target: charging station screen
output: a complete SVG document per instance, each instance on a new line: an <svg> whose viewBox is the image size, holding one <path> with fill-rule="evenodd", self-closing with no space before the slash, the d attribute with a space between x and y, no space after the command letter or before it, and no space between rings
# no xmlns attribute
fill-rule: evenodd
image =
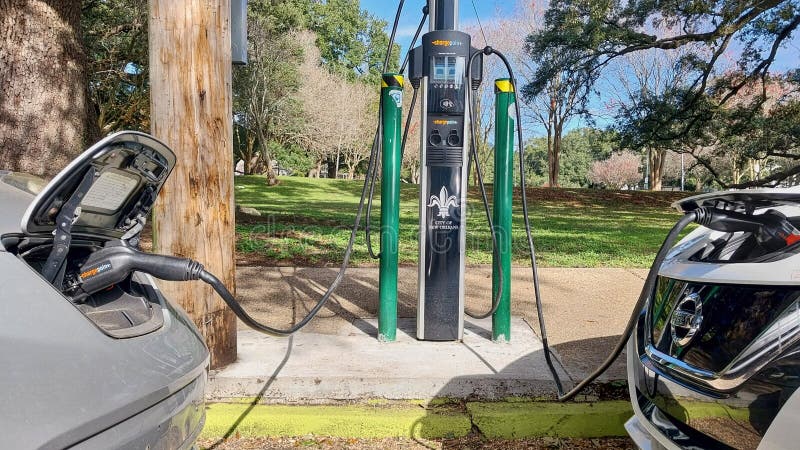
<svg viewBox="0 0 800 450"><path fill-rule="evenodd" d="M433 56L433 81L437 83L444 83L458 85L462 83L465 62L463 57L449 56Z"/></svg>

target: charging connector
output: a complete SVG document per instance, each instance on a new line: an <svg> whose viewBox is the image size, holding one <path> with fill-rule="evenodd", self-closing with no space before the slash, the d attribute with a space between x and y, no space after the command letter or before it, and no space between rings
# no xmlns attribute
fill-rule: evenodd
<svg viewBox="0 0 800 450"><path fill-rule="evenodd" d="M759 215L747 214L715 208L698 208L697 213L697 223L710 229L717 231L729 233L740 232L748 232L752 234L760 246L768 252L776 251L800 241L800 231L781 213L771 210Z"/></svg>
<svg viewBox="0 0 800 450"><path fill-rule="evenodd" d="M85 263L81 266L77 283L74 287L73 299L79 301L87 296L124 281L132 272L137 271L147 273L159 279L171 281L186 281L200 279L200 274L203 270L203 265L190 259L161 255L145 253L126 246L121 243L105 247L91 254Z"/></svg>

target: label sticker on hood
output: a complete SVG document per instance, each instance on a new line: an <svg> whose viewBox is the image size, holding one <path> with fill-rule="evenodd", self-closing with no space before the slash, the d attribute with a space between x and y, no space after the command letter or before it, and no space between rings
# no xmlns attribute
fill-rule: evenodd
<svg viewBox="0 0 800 450"><path fill-rule="evenodd" d="M107 171L102 173L92 186L82 201L81 206L85 207L115 211L119 209L137 186L139 184L138 180L113 171Z"/></svg>

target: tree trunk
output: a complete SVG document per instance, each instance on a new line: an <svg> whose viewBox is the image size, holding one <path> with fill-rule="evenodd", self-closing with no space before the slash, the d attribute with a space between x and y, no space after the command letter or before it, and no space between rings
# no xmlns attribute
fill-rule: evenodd
<svg viewBox="0 0 800 450"><path fill-rule="evenodd" d="M246 140L246 149L247 147L246 157L244 160L244 173L247 175L252 175L253 173L254 164L256 163L255 150L255 138L252 134L248 132Z"/></svg>
<svg viewBox="0 0 800 450"><path fill-rule="evenodd" d="M272 167L273 165L273 161L269 152L267 145L266 135L260 127L256 127L258 134L258 138L261 148L261 157L264 167L265 167L264 172L267 178L267 184L270 186L276 186L279 182L275 173Z"/></svg>
<svg viewBox="0 0 800 450"><path fill-rule="evenodd" d="M82 45L80 28L81 0L0 0L0 168L26 172L47 177L53 176L98 136L96 125L91 119L86 68L86 57Z"/></svg>
<svg viewBox="0 0 800 450"><path fill-rule="evenodd" d="M559 183L558 179L560 168L560 154L562 131L560 124L554 127L554 130L552 142L548 152L549 184L550 187L559 187Z"/></svg>
<svg viewBox="0 0 800 450"><path fill-rule="evenodd" d="M742 171L737 160L734 158L732 162L732 176L733 184L737 184L741 183L742 175Z"/></svg>
<svg viewBox="0 0 800 450"><path fill-rule="evenodd" d="M309 171L308 176L310 178L319 178L321 172L322 160L318 159L314 168L313 168Z"/></svg>
<svg viewBox="0 0 800 450"><path fill-rule="evenodd" d="M336 175L336 168L335 164L334 159L330 154L327 158L327 174L328 178L332 178L335 179Z"/></svg>
<svg viewBox="0 0 800 450"><path fill-rule="evenodd" d="M666 150L662 149L653 149L650 153L650 172L649 176L650 178L650 190L655 191L659 191L662 189L663 175L663 170L666 158Z"/></svg>
<svg viewBox="0 0 800 450"><path fill-rule="evenodd" d="M228 0L197 0L189 2L176 2L172 0L150 0L149 40L152 132L175 151L178 163L163 189L154 212L154 247L157 252L193 258L201 262L234 293L235 253L232 153L230 4ZM236 317L212 289L203 283L161 283L164 292L184 308L204 337L210 351L212 368L221 367L236 360Z"/></svg>

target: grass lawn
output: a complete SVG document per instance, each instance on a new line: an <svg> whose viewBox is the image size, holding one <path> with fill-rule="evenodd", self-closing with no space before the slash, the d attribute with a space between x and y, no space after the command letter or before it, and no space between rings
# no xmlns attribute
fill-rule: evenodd
<svg viewBox="0 0 800 450"><path fill-rule="evenodd" d="M527 192L538 262L545 267L648 267L667 232L680 216L669 204L687 193L532 188ZM313 266L339 265L352 228L363 181L353 181L283 177L278 186L268 187L263 176L238 176L235 181L236 205L258 209L262 216L238 214L237 219L237 236L238 264ZM468 264L491 264L491 239L481 203L479 189L471 188L469 192L467 246ZM418 201L419 189L417 185L403 184L401 192L400 231L400 264L417 264ZM525 234L518 193L515 197L513 232L513 260L515 264L529 264ZM370 258L366 247L362 221L352 258L353 265L375 265L377 261ZM380 200L377 191L373 208L373 248L379 252Z"/></svg>

